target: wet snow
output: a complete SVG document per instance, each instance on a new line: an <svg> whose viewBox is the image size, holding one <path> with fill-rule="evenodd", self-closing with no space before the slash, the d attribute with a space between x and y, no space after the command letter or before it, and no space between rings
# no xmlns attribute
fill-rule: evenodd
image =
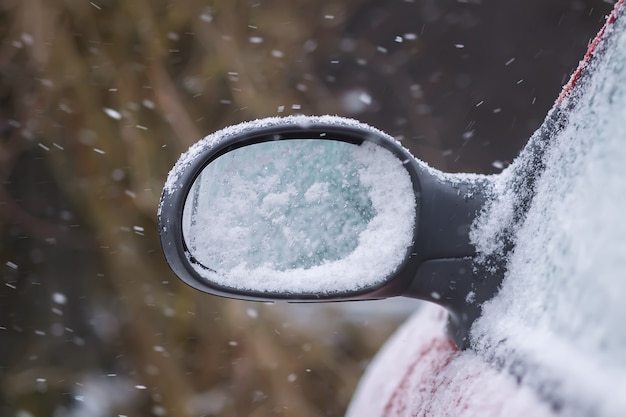
<svg viewBox="0 0 626 417"><path fill-rule="evenodd" d="M106 115L115 120L121 120L122 116L122 114L116 110L109 108L104 108L103 110L106 114Z"/></svg>
<svg viewBox="0 0 626 417"><path fill-rule="evenodd" d="M54 292L52 295L52 301L57 304L62 305L66 304L67 302L67 298L64 293Z"/></svg>

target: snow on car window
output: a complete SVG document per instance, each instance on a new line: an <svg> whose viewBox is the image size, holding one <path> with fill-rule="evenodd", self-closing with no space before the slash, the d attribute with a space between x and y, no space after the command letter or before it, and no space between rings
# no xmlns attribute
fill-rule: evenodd
<svg viewBox="0 0 626 417"><path fill-rule="evenodd" d="M401 160L382 147L369 142L359 145L338 141L311 139L299 139L260 143L236 149L212 161L197 179L188 196L184 212L184 235L197 272L211 281L227 287L264 292L326 293L358 289L378 284L398 268L412 242L416 203L411 179Z"/></svg>
<svg viewBox="0 0 626 417"><path fill-rule="evenodd" d="M626 30L626 18L622 10L620 19L607 31L605 39L588 69L590 76L582 79L573 95L562 103L560 111L567 111L568 119L564 126L552 131L543 160L545 167L536 179L534 196L525 217L520 218L515 208L517 202L527 197L532 190L512 186L520 172L533 176L538 168L531 152L523 153L498 180L499 195L480 219L472 237L483 255L498 254L503 248L502 237L507 229L514 233L515 247L508 259L508 269L500 293L484 307L483 316L473 327L473 344L480 354L508 367L524 381L561 407L562 415L624 415L626 399L623 395L626 384L626 302L626 223L623 218L626 207ZM537 136L531 139L531 148L541 139Z"/></svg>

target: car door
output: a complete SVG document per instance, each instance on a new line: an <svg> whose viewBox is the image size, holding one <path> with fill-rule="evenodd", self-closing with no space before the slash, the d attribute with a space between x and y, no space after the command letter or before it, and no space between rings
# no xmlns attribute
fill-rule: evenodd
<svg viewBox="0 0 626 417"><path fill-rule="evenodd" d="M445 336L445 312L437 307L424 307L400 329L380 353L361 383L347 416L550 416L618 416L626 414L626 331L622 321L626 314L626 281L623 268L626 261L626 224L623 220L626 201L626 24L624 1L620 0L544 122L512 165L494 179L495 193L473 227L472 238L479 252L478 264L488 269L504 265L504 280L498 294L483 306L482 315L472 328L470 350L458 351Z"/></svg>

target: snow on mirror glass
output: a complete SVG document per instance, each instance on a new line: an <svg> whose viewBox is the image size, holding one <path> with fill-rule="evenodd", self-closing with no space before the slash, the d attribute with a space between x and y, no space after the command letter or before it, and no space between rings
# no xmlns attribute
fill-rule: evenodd
<svg viewBox="0 0 626 417"><path fill-rule="evenodd" d="M238 290L266 293L306 294L347 292L366 288L381 283L400 266L413 240L416 205L411 178L400 160L387 150L368 141L358 145L340 141L315 139L291 139L253 144L236 149L219 157L207 165L194 182L187 197L183 213L183 234L192 264L202 277L215 284Z"/></svg>

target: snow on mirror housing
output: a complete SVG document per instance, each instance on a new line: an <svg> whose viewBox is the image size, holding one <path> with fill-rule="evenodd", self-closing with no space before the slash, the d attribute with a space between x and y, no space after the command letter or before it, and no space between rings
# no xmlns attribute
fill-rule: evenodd
<svg viewBox="0 0 626 417"><path fill-rule="evenodd" d="M159 207L159 226L162 248L168 263L177 276L193 288L215 295L257 301L285 300L296 302L356 300L404 296L428 300L444 306L450 311L450 333L459 347L466 347L469 326L480 313L480 303L492 297L499 283L476 279L472 261L475 251L469 240L469 228L486 199L490 183L482 177L442 173L417 160L395 140L382 132L353 120L329 116L316 117L292 116L259 120L229 127L206 137L183 154L168 176Z"/></svg>

